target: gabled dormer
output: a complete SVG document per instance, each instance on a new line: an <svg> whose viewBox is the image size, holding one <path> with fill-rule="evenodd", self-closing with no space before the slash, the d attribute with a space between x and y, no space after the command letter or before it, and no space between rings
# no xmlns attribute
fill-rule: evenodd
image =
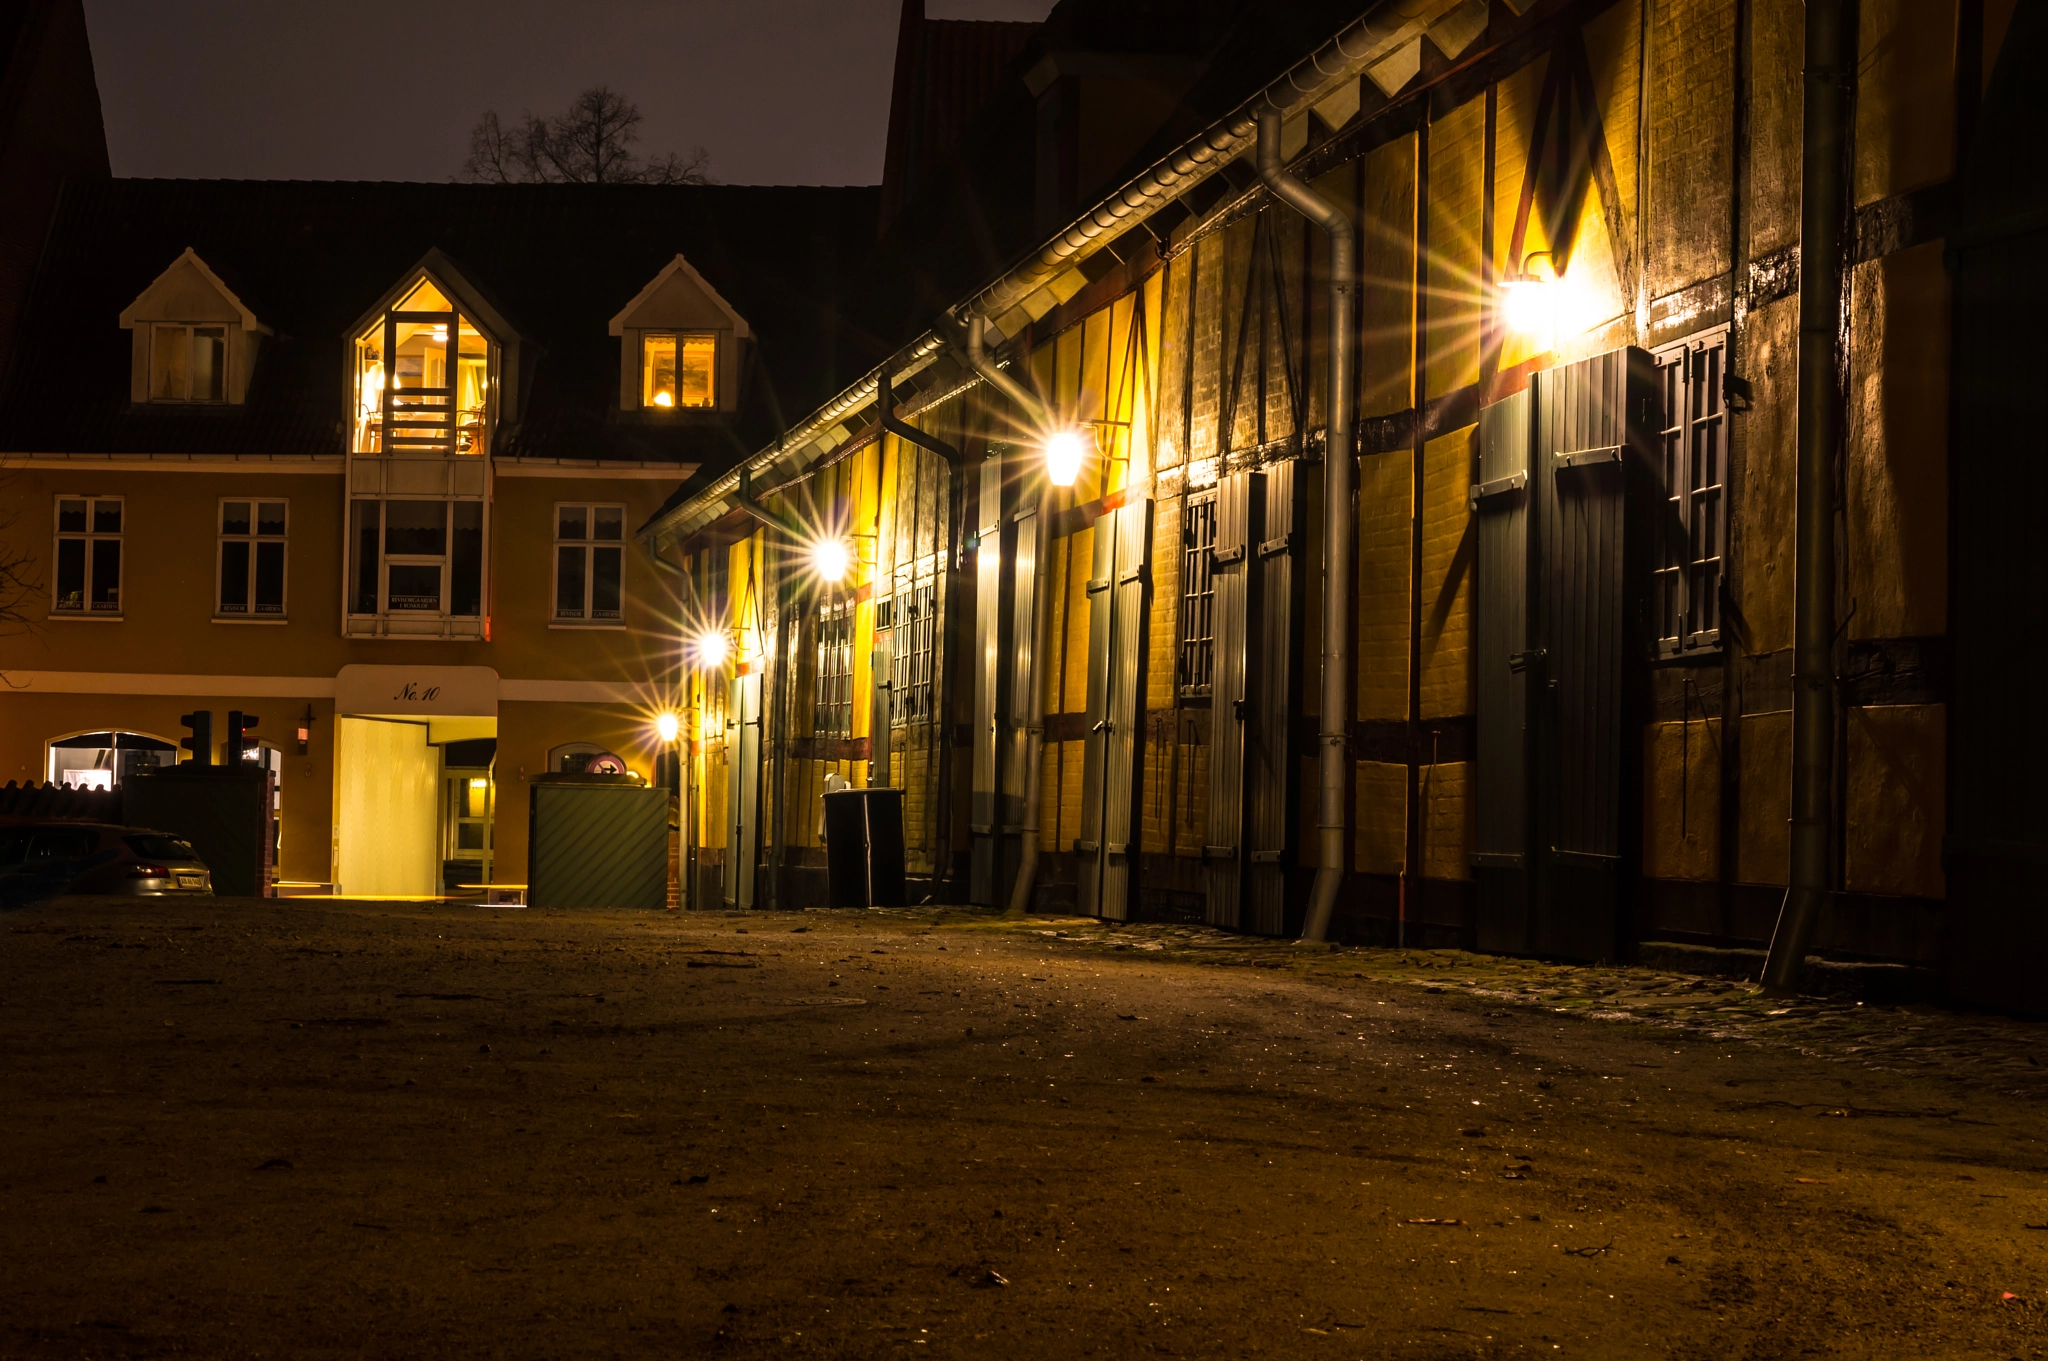
<svg viewBox="0 0 2048 1361"><path fill-rule="evenodd" d="M621 338L620 408L623 413L640 413L651 419L675 419L691 411L726 412L736 410L742 346L752 342L752 331L745 319L679 253L610 321L609 334Z"/></svg>
<svg viewBox="0 0 2048 1361"><path fill-rule="evenodd" d="M487 455L496 429L514 420L520 406L518 332L439 249L430 251L363 314L349 331L349 379L351 395L350 454L423 455Z"/></svg>
<svg viewBox="0 0 2048 1361"><path fill-rule="evenodd" d="M261 340L273 333L218 275L189 247L120 314L119 324L132 332L130 400L137 404L173 406L239 405L245 400Z"/></svg>

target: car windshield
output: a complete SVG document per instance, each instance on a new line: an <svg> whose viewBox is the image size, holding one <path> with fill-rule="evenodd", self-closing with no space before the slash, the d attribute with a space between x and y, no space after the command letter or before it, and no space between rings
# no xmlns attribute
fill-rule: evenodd
<svg viewBox="0 0 2048 1361"><path fill-rule="evenodd" d="M138 855L151 860L171 860L194 861L199 858L190 845L181 840L167 836L145 834L124 836L127 846Z"/></svg>

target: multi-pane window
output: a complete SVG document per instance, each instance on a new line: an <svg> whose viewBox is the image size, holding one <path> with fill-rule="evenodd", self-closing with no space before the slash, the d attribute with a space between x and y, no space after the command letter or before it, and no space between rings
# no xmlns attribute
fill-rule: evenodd
<svg viewBox="0 0 2048 1361"><path fill-rule="evenodd" d="M158 324L150 329L150 401L164 403L219 403L226 399L226 327L219 325Z"/></svg>
<svg viewBox="0 0 2048 1361"><path fill-rule="evenodd" d="M1213 554L1217 530L1217 510L1214 492L1189 499L1183 513L1178 690L1182 696L1199 697L1211 694L1214 659L1214 611Z"/></svg>
<svg viewBox="0 0 2048 1361"><path fill-rule="evenodd" d="M1666 507L1657 544L1653 596L1659 655L1673 655L1719 645L1721 584L1727 536L1726 470L1729 433L1726 406L1728 329L1723 326L1667 346L1655 354L1664 405L1664 425L1659 438L1659 462Z"/></svg>
<svg viewBox="0 0 2048 1361"><path fill-rule="evenodd" d="M422 279L389 311L355 339L355 413L351 447L355 453L480 455L488 452L493 355L490 343L431 280Z"/></svg>
<svg viewBox="0 0 2048 1361"><path fill-rule="evenodd" d="M219 509L218 587L217 615L232 618L260 617L281 618L285 613L286 532L287 506L286 501L222 500Z"/></svg>
<svg viewBox="0 0 2048 1361"><path fill-rule="evenodd" d="M56 503L56 530L53 614L118 615L121 610L122 545L124 506L121 497L58 497Z"/></svg>
<svg viewBox="0 0 2048 1361"><path fill-rule="evenodd" d="M483 507L480 501L404 499L378 500L358 499L351 504L351 535L354 548L354 572L350 593L350 613L365 615L384 613L476 617L482 612Z"/></svg>
<svg viewBox="0 0 2048 1361"><path fill-rule="evenodd" d="M823 737L850 737L852 733L854 607L850 602L840 601L821 605L818 619L817 668L814 713L814 734Z"/></svg>
<svg viewBox="0 0 2048 1361"><path fill-rule="evenodd" d="M558 504L556 508L554 619L615 624L622 620L623 505L585 504Z"/></svg>
<svg viewBox="0 0 2048 1361"><path fill-rule="evenodd" d="M675 334L649 333L642 335L642 407L654 409L707 408L715 405L716 336L712 334Z"/></svg>
<svg viewBox="0 0 2048 1361"><path fill-rule="evenodd" d="M928 580L897 591L893 602L892 725L931 721L934 717L934 657L938 603L936 582Z"/></svg>

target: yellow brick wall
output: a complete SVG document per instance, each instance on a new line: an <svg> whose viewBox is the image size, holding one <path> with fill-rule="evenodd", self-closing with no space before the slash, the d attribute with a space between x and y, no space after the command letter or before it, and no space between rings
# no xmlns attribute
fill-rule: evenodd
<svg viewBox="0 0 2048 1361"><path fill-rule="evenodd" d="M1424 397L1429 400L1477 381L1479 366L1479 279L1484 173L1484 98L1477 95L1429 127L1429 151L1427 355Z"/></svg>
<svg viewBox="0 0 2048 1361"><path fill-rule="evenodd" d="M1474 837L1474 803L1470 796L1469 763L1455 762L1423 767L1419 774L1419 799L1423 813L1421 858L1423 875L1428 878L1454 880L1470 879L1469 859Z"/></svg>
<svg viewBox="0 0 2048 1361"><path fill-rule="evenodd" d="M1947 558L1948 284L1939 241L1856 266L1852 272L1852 357L1846 480L1847 502L1844 569L1856 610L1846 623L1852 638L1936 635L1946 630Z"/></svg>
<svg viewBox="0 0 2048 1361"><path fill-rule="evenodd" d="M1743 715L1741 731L1740 779L1741 789L1737 876L1740 882L1782 886L1789 882L1789 851L1791 712L1787 710Z"/></svg>
<svg viewBox="0 0 2048 1361"><path fill-rule="evenodd" d="M1729 269L1728 232L1733 177L1735 0L1658 0L1653 11L1650 60L1650 232L1649 284L1651 296L1661 296Z"/></svg>
<svg viewBox="0 0 2048 1361"><path fill-rule="evenodd" d="M1651 878L1709 881L1719 878L1721 747L1721 720L1698 718L1688 722L1661 722L1646 726L1644 748L1644 873Z"/></svg>
<svg viewBox="0 0 2048 1361"><path fill-rule="evenodd" d="M1951 174L1954 134L1953 108L1954 58L1957 31L1955 0L1860 0L1858 23L1858 80L1855 105L1854 192L1858 206L1944 180Z"/></svg>
<svg viewBox="0 0 2048 1361"><path fill-rule="evenodd" d="M1426 719L1467 714L1473 710L1471 662L1471 597L1475 549L1468 502L1476 426L1469 426L1429 441L1424 448L1424 498L1422 524L1421 661L1421 717Z"/></svg>
<svg viewBox="0 0 2048 1361"><path fill-rule="evenodd" d="M1945 830L1945 705L1902 705L1848 708L1847 719L1844 885L1852 891L1944 898L1945 878L1941 864L1941 845Z"/></svg>
<svg viewBox="0 0 2048 1361"><path fill-rule="evenodd" d="M1412 133L1371 151L1364 160L1364 201L1360 237L1360 294L1359 415L1365 418L1393 414L1413 406L1413 363L1414 228L1417 139Z"/></svg>
<svg viewBox="0 0 2048 1361"><path fill-rule="evenodd" d="M1356 820L1354 828L1355 869L1366 874L1400 874L1405 868L1407 773L1405 765L1380 762L1356 761Z"/></svg>
<svg viewBox="0 0 2048 1361"><path fill-rule="evenodd" d="M1798 339L1798 300L1789 296L1751 313L1743 372L1753 385L1754 407L1747 421L1743 495L1737 510L1740 528L1734 543L1741 562L1740 605L1750 635L1743 643L1753 653L1770 653L1793 646L1793 617Z"/></svg>
<svg viewBox="0 0 2048 1361"><path fill-rule="evenodd" d="M1797 243L1799 230L1803 113L1803 0L1752 0L1749 87L1751 98L1750 198L1746 207L1750 254L1755 258Z"/></svg>
<svg viewBox="0 0 2048 1361"><path fill-rule="evenodd" d="M1407 718L1411 555L1412 455L1403 450L1360 459L1358 551L1360 567L1358 645L1359 687L1356 716L1362 720Z"/></svg>

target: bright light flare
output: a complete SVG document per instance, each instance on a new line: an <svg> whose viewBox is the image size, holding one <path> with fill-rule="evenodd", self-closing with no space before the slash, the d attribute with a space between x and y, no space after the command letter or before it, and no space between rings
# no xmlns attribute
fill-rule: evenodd
<svg viewBox="0 0 2048 1361"><path fill-rule="evenodd" d="M662 712L655 720L656 731L663 743L673 743L677 739L680 729L680 721L674 712Z"/></svg>
<svg viewBox="0 0 2048 1361"><path fill-rule="evenodd" d="M1092 442L1087 434L1079 430L1061 430L1050 435L1044 443L1048 478L1053 486L1065 488L1073 486L1077 478L1083 461Z"/></svg>
<svg viewBox="0 0 2048 1361"><path fill-rule="evenodd" d="M658 407L669 408L674 405L674 398L667 390L655 392L653 399L653 404Z"/></svg>
<svg viewBox="0 0 2048 1361"><path fill-rule="evenodd" d="M813 568L824 581L836 583L843 579L851 564L851 555L846 542L838 539L828 539L816 543L811 550L811 561Z"/></svg>
<svg viewBox="0 0 2048 1361"><path fill-rule="evenodd" d="M714 668L722 666L728 658L728 643L723 633L708 632L699 636L695 642L695 651L698 661L704 666Z"/></svg>
<svg viewBox="0 0 2048 1361"><path fill-rule="evenodd" d="M1555 284L1528 274L1509 278L1502 285L1502 303L1503 319L1510 332L1540 340L1546 340L1554 329L1556 305Z"/></svg>

